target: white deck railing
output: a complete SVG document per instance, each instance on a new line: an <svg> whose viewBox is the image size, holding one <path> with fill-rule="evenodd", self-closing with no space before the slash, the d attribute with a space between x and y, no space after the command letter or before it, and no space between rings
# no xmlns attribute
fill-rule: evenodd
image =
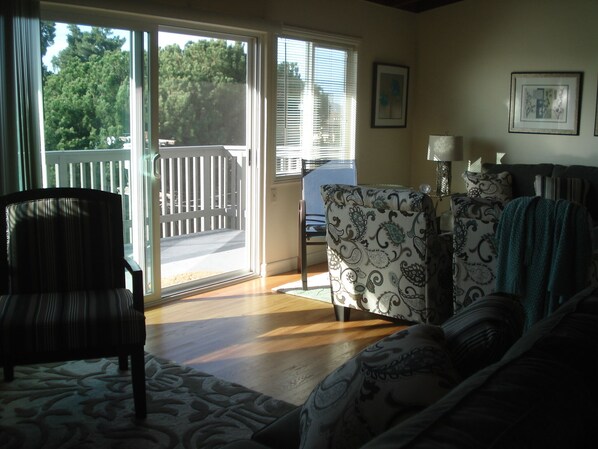
<svg viewBox="0 0 598 449"><path fill-rule="evenodd" d="M226 148L222 146L211 146L207 147L169 147L160 149L159 169L160 177L160 209L161 235L166 237L220 229L244 229L245 186L247 167L247 150L239 148Z"/></svg>
<svg viewBox="0 0 598 449"><path fill-rule="evenodd" d="M161 238L220 229L244 229L245 187L247 168L247 149L242 147L204 146L160 148L160 158L156 168L160 186L160 216ZM130 149L109 150L49 151L45 154L48 175L48 186L53 187L89 187L123 194L123 211L126 228L131 226L129 185L130 169Z"/></svg>

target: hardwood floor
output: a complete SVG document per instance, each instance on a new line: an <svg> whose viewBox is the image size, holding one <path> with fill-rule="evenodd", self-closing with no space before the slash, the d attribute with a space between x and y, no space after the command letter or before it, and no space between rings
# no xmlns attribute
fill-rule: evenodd
<svg viewBox="0 0 598 449"><path fill-rule="evenodd" d="M323 302L277 293L271 290L276 286L299 279L299 274L292 273L253 280L218 290L193 296L146 310L147 336L146 351L161 357L194 367L199 370L242 385L294 404L303 403L315 385L330 372L374 341L405 327L405 323L398 323L378 318L370 314L352 310L351 322L341 323L335 321L332 306ZM327 269L324 264L310 269L310 274Z"/></svg>

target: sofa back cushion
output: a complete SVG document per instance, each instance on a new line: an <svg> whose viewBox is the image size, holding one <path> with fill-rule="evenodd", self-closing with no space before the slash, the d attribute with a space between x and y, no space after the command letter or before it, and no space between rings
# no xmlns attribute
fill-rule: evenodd
<svg viewBox="0 0 598 449"><path fill-rule="evenodd" d="M539 164L506 164L484 163L482 166L482 173L497 174L505 171L510 173L512 177L512 190L513 198L524 196L535 196L535 192L534 183L536 175L551 176L553 173L554 164L545 163Z"/></svg>
<svg viewBox="0 0 598 449"><path fill-rule="evenodd" d="M577 203L587 207L587 202L590 186L589 181L579 178L553 177L549 177L537 175L535 185L536 196L548 199L556 200L563 199Z"/></svg>
<svg viewBox="0 0 598 449"><path fill-rule="evenodd" d="M577 165L563 166L565 165L554 165L553 177L574 178L585 180L589 183L589 188L587 196L586 206L594 222L598 222L598 167Z"/></svg>

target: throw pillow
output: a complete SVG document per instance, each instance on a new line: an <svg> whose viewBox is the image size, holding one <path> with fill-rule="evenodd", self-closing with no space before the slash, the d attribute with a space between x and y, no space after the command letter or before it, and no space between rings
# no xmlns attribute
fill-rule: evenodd
<svg viewBox="0 0 598 449"><path fill-rule="evenodd" d="M578 178L570 178L552 177L536 175L534 184L535 194L543 198L555 200L561 199L568 200L586 206L590 188L590 184L587 180Z"/></svg>
<svg viewBox="0 0 598 449"><path fill-rule="evenodd" d="M462 309L442 325L445 335L446 342L456 368L464 379L468 377L479 370L499 360L504 354L522 335L524 319L524 313L521 301L514 296L506 294L494 293L483 297Z"/></svg>
<svg viewBox="0 0 598 449"><path fill-rule="evenodd" d="M512 177L510 173L505 171L497 174L479 173L475 172L465 171L463 175L466 185L468 196L473 197L490 198L505 202L512 199Z"/></svg>
<svg viewBox="0 0 598 449"><path fill-rule="evenodd" d="M301 435L301 449L334 448L345 449L358 448L375 436L382 433L397 423L435 402L452 389L460 380L445 346L443 330L437 326L418 324L387 337L370 346L326 377L312 392L302 408L300 421Z"/></svg>

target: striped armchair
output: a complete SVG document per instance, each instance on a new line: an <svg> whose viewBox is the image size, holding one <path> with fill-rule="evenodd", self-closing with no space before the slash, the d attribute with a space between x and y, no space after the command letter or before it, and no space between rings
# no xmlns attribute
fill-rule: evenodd
<svg viewBox="0 0 598 449"><path fill-rule="evenodd" d="M334 184L328 184L321 187L326 212L328 265L332 291L332 301L338 321L349 319L350 309L359 309L381 315L407 321L429 323L441 323L452 315L451 249L452 243L450 236L446 239L438 234L433 203L428 195L407 189L388 188L384 189Z"/></svg>
<svg viewBox="0 0 598 449"><path fill-rule="evenodd" d="M124 259L121 195L89 189L53 188L26 191L0 197L0 233L3 237L0 242L0 363L3 368L5 382L14 379L14 365L113 356L118 356L120 369L127 369L130 355L134 399L136 415L141 418L146 417L145 375L144 362L145 324L141 270L135 263ZM132 274L132 292L125 287L125 268Z"/></svg>

